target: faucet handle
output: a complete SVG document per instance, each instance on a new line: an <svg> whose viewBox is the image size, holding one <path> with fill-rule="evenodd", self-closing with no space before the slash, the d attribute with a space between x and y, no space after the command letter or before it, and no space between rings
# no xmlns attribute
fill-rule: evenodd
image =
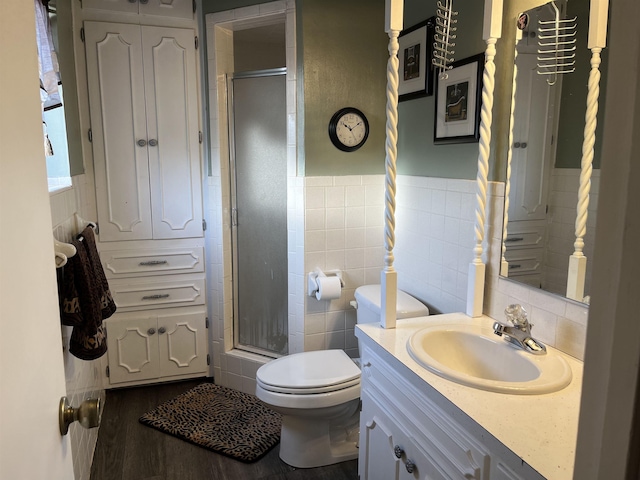
<svg viewBox="0 0 640 480"><path fill-rule="evenodd" d="M507 318L514 326L519 327L526 327L530 325L527 318L527 313L525 309L521 305L517 304L510 304L505 310L505 314Z"/></svg>

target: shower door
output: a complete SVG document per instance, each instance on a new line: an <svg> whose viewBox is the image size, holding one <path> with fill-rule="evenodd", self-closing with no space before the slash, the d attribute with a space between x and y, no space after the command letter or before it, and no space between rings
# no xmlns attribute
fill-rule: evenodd
<svg viewBox="0 0 640 480"><path fill-rule="evenodd" d="M287 147L286 124L285 69L235 74L229 82L232 218L234 306L235 347L261 353L288 354L288 307L287 228Z"/></svg>

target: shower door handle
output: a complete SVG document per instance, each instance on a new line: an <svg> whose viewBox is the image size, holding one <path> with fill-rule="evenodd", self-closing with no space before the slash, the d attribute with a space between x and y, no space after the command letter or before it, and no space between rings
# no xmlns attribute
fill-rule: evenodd
<svg viewBox="0 0 640 480"><path fill-rule="evenodd" d="M232 208L231 217L231 222L232 226L237 226L238 224L238 213L237 208Z"/></svg>

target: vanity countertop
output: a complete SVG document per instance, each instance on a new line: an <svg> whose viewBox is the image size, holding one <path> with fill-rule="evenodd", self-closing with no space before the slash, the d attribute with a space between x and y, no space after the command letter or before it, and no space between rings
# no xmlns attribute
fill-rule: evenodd
<svg viewBox="0 0 640 480"><path fill-rule="evenodd" d="M383 329L377 324L357 324L356 335L361 338L365 335L377 344L461 410L508 448L547 479L571 479L573 475L579 413L583 364L572 357L559 352L571 367L573 376L571 383L565 388L557 392L539 395L515 395L490 392L458 384L432 373L417 363L409 354L406 347L409 337L418 330L427 326L450 323L492 326L494 320L486 316L473 319L462 313L454 313L402 320L398 320L395 329Z"/></svg>

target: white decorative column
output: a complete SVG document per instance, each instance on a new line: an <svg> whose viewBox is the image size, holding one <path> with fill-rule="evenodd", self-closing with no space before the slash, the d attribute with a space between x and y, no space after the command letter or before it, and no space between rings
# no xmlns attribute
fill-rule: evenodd
<svg viewBox="0 0 640 480"><path fill-rule="evenodd" d="M398 127L398 105L399 63L397 54L399 48L398 37L403 27L403 12L404 0L386 0L385 21L385 30L389 37L389 59L387 65L386 141L385 148L386 152L385 165L386 172L385 183L385 214L384 243L385 249L384 268L381 274L381 327L386 328L396 328L397 278L397 273L393 266L394 257L393 250L395 242L396 170Z"/></svg>
<svg viewBox="0 0 640 480"><path fill-rule="evenodd" d="M482 258L486 216L486 207L488 180L488 172L491 136L492 112L494 98L496 41L501 35L503 0L485 0L483 38L487 44L484 67L478 163L475 226L475 238L474 257L469 267L467 302L466 315L477 317L482 315L485 277L485 265Z"/></svg>
<svg viewBox="0 0 640 480"><path fill-rule="evenodd" d="M583 252L586 229L594 152L595 136L597 120L600 74L599 66L601 62L600 53L606 45L607 20L608 16L608 0L591 0L589 25L588 48L592 51L591 66L588 82L587 104L582 151L581 169L578 194L577 213L575 228L576 239L574 245L574 252L570 257L569 261L566 297L581 302L584 298L584 288L587 265L587 258Z"/></svg>
<svg viewBox="0 0 640 480"><path fill-rule="evenodd" d="M506 241L508 233L508 225L510 202L511 176L513 149L513 135L516 100L517 81L518 71L517 65L518 49L518 45L522 38L522 31L517 27L516 32L514 55L514 62L510 113L508 141L507 164L504 198L505 196L504 207L501 257L500 276L508 277L509 265L505 257L506 251Z"/></svg>

